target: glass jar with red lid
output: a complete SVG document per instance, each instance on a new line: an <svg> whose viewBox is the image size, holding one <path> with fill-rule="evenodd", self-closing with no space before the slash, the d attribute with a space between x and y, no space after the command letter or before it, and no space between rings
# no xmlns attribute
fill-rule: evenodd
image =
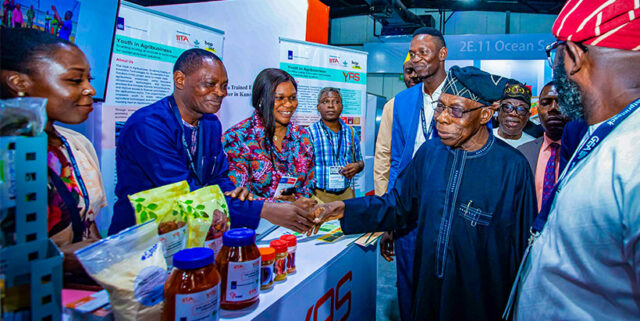
<svg viewBox="0 0 640 321"><path fill-rule="evenodd" d="M287 274L292 274L296 272L296 268L295 261L297 245L297 237L294 235L289 234L283 235L279 238L287 243L288 247L287 262Z"/></svg>
<svg viewBox="0 0 640 321"><path fill-rule="evenodd" d="M287 277L287 263L288 247L288 243L285 241L278 239L279 240L274 240L270 242L270 246L275 250L275 265L274 267L275 281L284 281Z"/></svg>

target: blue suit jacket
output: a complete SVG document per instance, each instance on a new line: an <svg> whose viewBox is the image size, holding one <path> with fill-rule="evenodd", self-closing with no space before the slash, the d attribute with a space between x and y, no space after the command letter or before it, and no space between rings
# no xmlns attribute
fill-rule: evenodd
<svg viewBox="0 0 640 321"><path fill-rule="evenodd" d="M116 156L117 176L116 195L118 199L114 206L114 214L109 231L110 235L136 224L134 212L127 196L145 190L184 180L188 182L192 191L204 186L197 186L196 178L188 166L189 162L187 153L182 143L181 123L175 117L168 102L177 107L173 96L169 96L153 104L142 108L131 115L120 132L117 142ZM223 192L233 190L235 186L228 177L228 163L221 142L221 124L215 114L205 114L199 123L203 131L203 150L196 153L204 153L204 176L202 180L204 185L219 185ZM232 227L242 227L257 228L263 203L262 201L241 201L227 197Z"/></svg>
<svg viewBox="0 0 640 321"><path fill-rule="evenodd" d="M588 124L583 120L575 120L567 123L564 128L563 133L561 140L561 153L560 155L559 170L561 174L568 162L577 148L588 129Z"/></svg>
<svg viewBox="0 0 640 321"><path fill-rule="evenodd" d="M392 189L399 174L406 167L413 156L414 147L418 128L420 124L420 113L423 107L423 84L419 83L398 93L395 97L394 101L392 130L391 159L389 177L388 192Z"/></svg>

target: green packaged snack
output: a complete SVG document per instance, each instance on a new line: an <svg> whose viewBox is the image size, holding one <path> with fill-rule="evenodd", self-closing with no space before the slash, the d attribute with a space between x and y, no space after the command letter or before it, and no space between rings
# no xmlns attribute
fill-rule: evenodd
<svg viewBox="0 0 640 321"><path fill-rule="evenodd" d="M180 196L189 193L189 184L185 181L175 183L166 185L144 191L128 196L135 212L136 220L138 225L150 220L156 220L160 240L163 246L164 254L168 266L172 268L172 258L175 253L185 248L186 242L186 230L187 218L179 212L176 201Z"/></svg>
<svg viewBox="0 0 640 321"><path fill-rule="evenodd" d="M187 217L187 248L198 247L208 247L213 249L217 255L222 245L222 234L229 228L228 209L224 195L218 185L207 186L180 197L177 202L182 216Z"/></svg>

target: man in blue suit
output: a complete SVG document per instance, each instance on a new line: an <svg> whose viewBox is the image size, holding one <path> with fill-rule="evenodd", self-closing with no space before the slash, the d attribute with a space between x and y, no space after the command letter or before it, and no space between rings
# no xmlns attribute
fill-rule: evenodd
<svg viewBox="0 0 640 321"><path fill-rule="evenodd" d="M118 199L114 207L114 215L108 234L114 234L136 223L134 212L127 196L145 190L186 180L192 191L208 185L218 185L225 194L230 212L231 228L242 227L257 228L261 217L277 225L283 226L298 232L306 232L312 225L306 216L307 212L290 203L276 203L253 200L244 200L245 196L236 197L238 191L228 176L228 164L221 142L221 124L216 115L227 92L227 73L222 61L213 53L200 49L191 49L184 52L177 60L174 66L174 93L133 113L121 130L116 149L118 179L115 192Z"/></svg>
<svg viewBox="0 0 640 321"><path fill-rule="evenodd" d="M392 189L399 174L408 164L420 146L427 140L437 135L433 119L433 103L438 101L446 78L445 61L447 54L446 43L441 32L432 28L420 28L414 32L409 51L410 59L418 76L422 82L397 94L394 99L390 170L388 191ZM408 320L410 316L405 312L410 310L412 298L411 292L412 284L412 271L416 236L415 225L405 229L396 231L395 250L397 260L398 290L398 298L402 320Z"/></svg>

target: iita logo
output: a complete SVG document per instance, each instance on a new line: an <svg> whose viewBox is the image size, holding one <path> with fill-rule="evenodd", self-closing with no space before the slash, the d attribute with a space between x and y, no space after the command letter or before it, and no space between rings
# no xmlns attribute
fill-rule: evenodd
<svg viewBox="0 0 640 321"><path fill-rule="evenodd" d="M177 36L176 34L176 38L179 43L188 44L189 44L189 40L188 36L184 35L182 35L178 34Z"/></svg>
<svg viewBox="0 0 640 321"><path fill-rule="evenodd" d="M194 43L193 42L195 48L199 48L200 42L197 40L195 40Z"/></svg>

